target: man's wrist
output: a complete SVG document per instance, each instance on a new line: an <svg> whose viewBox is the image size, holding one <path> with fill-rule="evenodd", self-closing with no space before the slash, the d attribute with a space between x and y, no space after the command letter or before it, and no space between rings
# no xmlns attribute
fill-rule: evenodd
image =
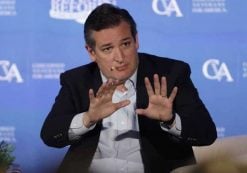
<svg viewBox="0 0 247 173"><path fill-rule="evenodd" d="M86 113L88 112L86 112L83 117L82 119L83 125L87 128L89 128L95 124L96 123L91 122L88 114Z"/></svg>
<svg viewBox="0 0 247 173"><path fill-rule="evenodd" d="M172 114L172 118L170 120L166 121L161 121L161 125L166 127L167 128L171 128L174 123L176 116L173 112Z"/></svg>

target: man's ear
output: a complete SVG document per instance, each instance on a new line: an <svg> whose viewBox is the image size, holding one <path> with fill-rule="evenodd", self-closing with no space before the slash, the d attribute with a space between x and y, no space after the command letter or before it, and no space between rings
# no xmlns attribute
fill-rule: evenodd
<svg viewBox="0 0 247 173"><path fill-rule="evenodd" d="M89 55L91 60L94 61L96 60L96 55L94 49L87 45L85 47Z"/></svg>

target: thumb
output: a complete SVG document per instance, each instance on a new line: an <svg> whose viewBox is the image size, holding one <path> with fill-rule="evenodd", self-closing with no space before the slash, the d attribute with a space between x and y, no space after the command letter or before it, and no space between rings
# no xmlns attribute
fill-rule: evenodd
<svg viewBox="0 0 247 173"><path fill-rule="evenodd" d="M136 113L140 115L145 115L146 114L146 110L144 109L136 109Z"/></svg>
<svg viewBox="0 0 247 173"><path fill-rule="evenodd" d="M117 103L115 103L116 110L117 109L119 109L126 106L130 104L130 100L125 100L121 101Z"/></svg>

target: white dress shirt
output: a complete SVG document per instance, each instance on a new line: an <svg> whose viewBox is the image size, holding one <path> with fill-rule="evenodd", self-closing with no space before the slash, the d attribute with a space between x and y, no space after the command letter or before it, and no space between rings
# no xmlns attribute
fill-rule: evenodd
<svg viewBox="0 0 247 173"><path fill-rule="evenodd" d="M127 90L123 92L116 90L115 91L112 98L113 103L128 99L131 103L129 105L118 110L108 117L103 119L102 124L102 129L100 135L99 142L90 167L89 171L95 173L144 173L144 167L140 151L139 134L139 128L138 119L135 111L136 107L136 72L125 82L125 86ZM74 140L79 139L81 135L93 129L95 125L87 129L82 123L83 113L79 113L72 120L69 131L69 136L70 140ZM170 129L161 126L162 129L169 132L175 135L181 135L181 122L180 118L177 114L175 120L175 125ZM103 82L106 82L107 79L101 74Z"/></svg>

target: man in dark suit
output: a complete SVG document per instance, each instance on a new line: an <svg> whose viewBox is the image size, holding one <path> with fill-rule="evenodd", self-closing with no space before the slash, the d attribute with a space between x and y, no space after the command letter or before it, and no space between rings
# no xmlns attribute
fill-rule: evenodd
<svg viewBox="0 0 247 173"><path fill-rule="evenodd" d="M215 125L200 98L190 78L190 66L184 62L143 53L138 53L139 44L135 21L125 9L121 9L109 4L104 4L97 7L87 18L84 28L84 33L86 44L86 48L93 62L89 64L67 71L61 75L61 89L50 112L45 121L41 131L41 137L46 144L53 147L63 147L71 145L58 171L59 172L160 172L166 173L177 167L193 163L195 160L192 149L192 145L210 145L217 137Z"/></svg>

